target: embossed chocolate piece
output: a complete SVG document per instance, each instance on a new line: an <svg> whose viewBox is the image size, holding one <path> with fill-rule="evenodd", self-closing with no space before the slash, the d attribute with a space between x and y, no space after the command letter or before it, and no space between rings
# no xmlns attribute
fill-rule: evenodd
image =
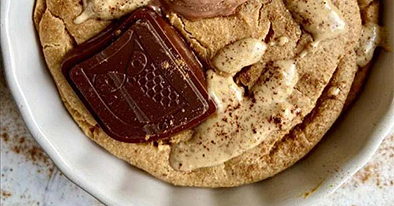
<svg viewBox="0 0 394 206"><path fill-rule="evenodd" d="M215 105L210 99L206 90L205 79L202 66L198 60L174 29L152 10L148 9L139 9L122 22L111 26L103 33L78 47L70 53L64 62L62 70L68 81L95 119L108 135L117 140L135 143L155 140L173 135L196 125L205 119L215 111Z"/></svg>

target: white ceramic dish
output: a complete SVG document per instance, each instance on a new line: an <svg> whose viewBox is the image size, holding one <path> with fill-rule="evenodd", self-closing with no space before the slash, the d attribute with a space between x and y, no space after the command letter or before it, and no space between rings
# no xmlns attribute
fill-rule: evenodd
<svg viewBox="0 0 394 206"><path fill-rule="evenodd" d="M166 205L170 206L183 205L288 205L308 205L331 193L367 162L379 145L394 123L394 52L381 54L368 82L365 91L352 109L331 131L310 155L286 171L266 181L233 189L200 189L175 187L159 181L112 156L84 136L63 106L53 82L44 63L32 20L33 0L1 0L1 43L7 81L29 130L43 148L68 178L103 202L109 205ZM394 10L391 0L386 0L384 18L392 36L389 40L393 46L394 23L393 18ZM305 198L304 194L317 189L309 198Z"/></svg>

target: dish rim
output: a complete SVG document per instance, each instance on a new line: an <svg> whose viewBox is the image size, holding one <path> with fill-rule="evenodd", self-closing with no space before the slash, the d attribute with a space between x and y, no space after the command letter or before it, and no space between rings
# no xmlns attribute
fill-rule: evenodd
<svg viewBox="0 0 394 206"><path fill-rule="evenodd" d="M9 32L9 21L8 14L12 0L2 0L1 5L1 52L3 59L4 72L8 86L20 112L23 120L32 136L44 150L59 169L59 170L63 172L67 178L88 193L105 204L111 205L115 204L111 199L105 196L100 196L101 193L95 188L86 182L72 171L72 167L65 162L60 154L55 149L44 133L39 127L37 123L18 80L15 70L15 58L12 54L13 46L11 43ZM376 151L385 137L394 125L394 99L393 99L387 112L380 120L377 126L374 127L373 134L369 135L377 142L364 145L366 146L361 162L355 163L353 167L349 168L350 172L345 172L339 173L336 183L336 186L322 192L321 198L325 197L331 194L356 172L364 166Z"/></svg>

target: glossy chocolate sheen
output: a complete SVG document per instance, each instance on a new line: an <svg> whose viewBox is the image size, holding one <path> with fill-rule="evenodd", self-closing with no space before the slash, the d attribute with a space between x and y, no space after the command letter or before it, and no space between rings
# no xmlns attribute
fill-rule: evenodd
<svg viewBox="0 0 394 206"><path fill-rule="evenodd" d="M228 16L233 14L239 5L240 6L248 0L162 0L162 1L166 7L188 19L193 21L202 19L215 17L222 16Z"/></svg>
<svg viewBox="0 0 394 206"><path fill-rule="evenodd" d="M145 8L136 11L122 21L112 25L99 35L74 49L66 58L63 64L62 71L70 84L93 116L106 133L113 138L120 141L135 143L150 141L168 137L199 124L216 110L214 103L209 97L206 89L204 72L201 64L172 26L151 9Z"/></svg>

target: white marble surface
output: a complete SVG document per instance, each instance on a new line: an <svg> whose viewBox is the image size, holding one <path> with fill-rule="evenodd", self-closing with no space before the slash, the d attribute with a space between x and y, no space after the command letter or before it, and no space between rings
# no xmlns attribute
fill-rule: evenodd
<svg viewBox="0 0 394 206"><path fill-rule="evenodd" d="M101 203L64 177L31 136L27 130L6 85L2 68L0 68L0 96L1 152L1 205L10 206L40 205L69 206L67 205L77 206L81 205L88 206L93 206L102 205ZM394 200L394 152L394 129L392 129L391 134L387 136L380 148L367 165L332 195L322 200L317 206L327 206L331 205L348 206L394 206Z"/></svg>

